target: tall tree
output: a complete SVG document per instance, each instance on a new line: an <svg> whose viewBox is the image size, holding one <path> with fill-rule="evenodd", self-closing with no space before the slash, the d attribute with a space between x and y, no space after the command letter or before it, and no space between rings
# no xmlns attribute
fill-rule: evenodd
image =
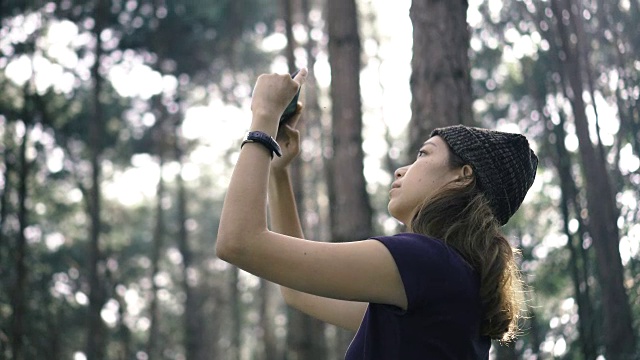
<svg viewBox="0 0 640 360"><path fill-rule="evenodd" d="M2 2L0 35L3 49L0 59L0 102L20 107L15 100L21 98L19 88L11 85L16 71L11 72L8 66L29 46L17 33L37 38L32 32L44 18L65 28L63 34L37 42L40 64L50 63L54 69L73 79L69 90L37 88L43 107L49 111L46 126L28 132L28 159L32 157L34 145L40 166L56 156L39 149L64 150L62 170L51 174L44 165L29 175L29 182L19 183L19 150L22 133L15 134L13 124L19 123L20 115L12 114L9 126L2 117L10 115L2 106L0 133L12 141L1 144L4 178L0 187L1 225L0 252L3 262L0 307L9 308L14 293L8 285L15 281L17 260L13 255L18 228L19 189L23 184L29 191L24 203L29 211L38 209L38 214L29 214L24 250L32 257L39 252L46 259L36 263L24 262L31 275L25 287L31 294L19 304L35 311L24 316L25 358L68 358L78 351L77 339L86 340L86 355L90 360L102 357L116 358L119 347L124 357L132 349L144 349L147 332L132 325L151 302L128 307L132 297L148 291L148 240L152 238L151 206L145 202L143 210L101 197L101 186L117 183L117 176L130 170L131 149L141 132L148 131L150 125L138 122L148 107L142 97L129 101L119 96L110 85L112 68L141 67L159 72L167 81L178 80L186 99L205 102L201 95L191 96L193 88L212 90L212 98L223 92L228 99L246 80L239 70L252 66L248 73L267 67L269 58L255 48L259 41L249 34L260 21L267 21L264 37L273 30L272 4L264 0L208 3L187 1L162 2L143 0L135 2ZM177 301L159 301L158 308L162 323L160 347L178 354L185 352L190 360L197 347L179 341L211 339L211 333L185 331L181 321L169 321L182 316L166 306L184 301L185 313L202 325L204 317L188 311L193 301L173 283L163 286ZM13 334L11 318L0 319L0 357L9 357ZM197 274L204 265L181 252L187 266L162 268L176 277ZM56 48L70 53L66 60L76 58L76 67L64 64L63 58L47 51L54 42ZM155 43L140 34L161 23L165 27ZM169 229L174 230L176 206L167 209ZM237 62L227 61L231 49L241 52ZM231 74L234 78L231 84L216 81ZM199 244L190 239L191 252L198 252ZM261 8L260 12L241 11L248 7ZM52 74L34 74L40 81ZM61 237L52 243L49 237L52 233ZM104 322L108 320L114 331L107 331ZM215 350L216 340L204 345ZM163 99L167 107L175 105L174 101ZM38 142L38 136L57 143ZM209 269L210 274L220 275L219 269ZM189 204L201 204L201 199L189 200ZM81 200L85 201L85 211L79 211ZM228 16L228 7L233 7L233 16ZM48 32L48 26L42 25L43 34ZM182 163L191 161L187 153ZM12 11L16 18L5 17ZM123 117L122 107L129 107ZM55 312L57 317L44 317ZM160 253L160 262L167 253Z"/></svg>
<svg viewBox="0 0 640 360"><path fill-rule="evenodd" d="M230 345L226 353L225 358L232 360L241 360L242 333L243 323L244 323L242 313L242 303L240 291L238 287L239 277L239 270L236 266L231 266L230 275L228 282L230 293L229 299L231 323L230 330Z"/></svg>
<svg viewBox="0 0 640 360"><path fill-rule="evenodd" d="M365 239L372 235L372 210L367 192L363 169L364 154L362 147L362 109L360 85L361 51L357 5L355 0L328 0L327 5L327 21L329 41L329 62L331 69L331 83L330 87L332 123L331 129L332 139L332 152L327 165L330 214L331 240L338 242ZM343 331L338 334L337 351L343 355L353 335L351 332Z"/></svg>
<svg viewBox="0 0 640 360"><path fill-rule="evenodd" d="M8 327L11 353L13 359L21 360L29 357L28 344L29 338L27 322L30 316L28 302L29 269L27 265L30 252L26 231L32 220L29 207L29 202L32 190L30 185L33 174L33 161L29 159L28 152L32 149L31 138L31 132L37 120L37 105L34 100L36 91L35 78L32 74L20 89L8 98L13 98L15 105L3 104L2 111L6 126L5 135L7 141L3 150L7 157L4 162L6 171L4 175L4 188L0 200L2 208L0 215L0 246L10 238L4 227L9 211L11 194L9 185L11 181L12 168L15 167L16 179L16 190L15 197L17 201L15 208L17 224L11 233L16 235L12 245L8 240L5 244L10 251L10 261L5 268L14 270L12 276L5 277L11 282L7 287L11 308L10 323ZM38 31L28 36L22 48L33 73ZM10 147L17 146L16 141L20 139L16 156Z"/></svg>
<svg viewBox="0 0 640 360"><path fill-rule="evenodd" d="M317 360L326 359L327 351L324 330L324 323L301 312L296 309L287 307L287 331L285 359L304 359ZM285 49L285 55L290 74L296 71L295 51L297 44L293 34L294 16L295 11L292 0L281 0L282 16L285 23L285 31L287 42ZM308 165L300 161L292 162L290 172L294 194L297 202L300 219L304 218L305 190L304 182L314 180L305 176L304 167ZM272 352L273 345L265 341L265 349ZM264 334L269 334L272 330L265 327ZM265 291L270 286L264 281ZM301 16L309 16L304 11ZM307 235L308 229L303 229ZM304 119L300 126L304 126ZM304 128L301 133L306 134ZM265 340L270 339L266 335ZM263 301L270 298L266 297Z"/></svg>
<svg viewBox="0 0 640 360"><path fill-rule="evenodd" d="M555 83L549 80L546 74L549 61L554 61L548 56L543 56L537 62L523 61L523 76L531 80L524 83L538 112L546 124L545 128L545 137L549 139L550 150L545 149L539 153L544 157L547 151L551 153L551 162L557 173L561 192L560 207L560 213L563 223L562 229L567 238L567 248L569 252L569 261L568 268L572 278L574 296L578 309L578 335L584 359L592 359L597 357L597 341L594 336L593 325L593 318L594 308L590 297L591 289L588 273L589 264L586 258L586 252L581 243L584 233L584 223L580 215L582 208L578 200L578 190L572 172L574 158L567 148L565 142L560 140L566 138L566 117L562 114L558 114L557 124L548 116L549 112L545 110L545 99L548 95L549 89L556 89ZM579 223L578 232L570 231L570 223L573 218Z"/></svg>
<svg viewBox="0 0 640 360"><path fill-rule="evenodd" d="M603 300L605 342L607 358L615 360L632 358L635 354L635 337L633 332L631 311L624 285L624 274L619 250L618 215L613 187L611 185L606 165L606 160L594 147L591 140L585 104L582 96L585 90L583 76L587 60L580 57L580 38L577 34L577 29L582 26L582 14L576 12L575 0L553 0L550 5L556 20L554 24L558 35L556 39L560 51L558 55L561 62L564 82L573 112L576 131L579 141L579 151L586 187L589 234L593 239Z"/></svg>
<svg viewBox="0 0 640 360"><path fill-rule="evenodd" d="M473 125L471 84L468 54L469 48L469 33L466 18L468 2L464 0L441 1L437 0L412 0L410 16L413 27L413 50L411 84L412 100L412 116L410 124L409 145L411 149L418 149L434 128L456 124Z"/></svg>
<svg viewBox="0 0 640 360"><path fill-rule="evenodd" d="M99 0L95 3L94 14L95 62L91 70L93 83L92 110L92 116L89 120L89 149L91 169L91 180L90 197L88 201L90 222L89 231L88 267L89 273L89 300L87 338L85 353L88 360L101 360L105 358L106 344L106 328L102 320L101 312L106 300L105 286L101 266L103 260L101 240L102 223L101 210L101 183L102 179L101 170L102 166L103 130L104 119L103 106L101 98L103 82L103 76L100 69L103 52L102 32L107 25L108 5L107 0Z"/></svg>
<svg viewBox="0 0 640 360"><path fill-rule="evenodd" d="M361 51L356 1L345 1L329 0L327 18L329 40L329 62L331 67L332 139L332 155L329 162L329 189L334 189L330 194L332 240L339 242L366 238L371 235L372 223L371 217L372 212L368 197L363 171L362 124L362 110L360 86Z"/></svg>
<svg viewBox="0 0 640 360"><path fill-rule="evenodd" d="M475 30L474 49L485 53L483 65L474 69L474 75L489 91L477 100L482 117L499 119L503 122L514 121L535 138L543 159L541 163L555 166L559 176L550 181L543 179L544 187L557 187L562 197L554 200L555 210L562 210L551 223L562 224L557 231L567 235L567 246L547 252L536 254L538 265L532 273L538 286L533 286L544 310L535 312L547 339L567 341L566 356L582 352L587 359L601 354L607 357L638 357L632 353L620 355L633 335L630 323L634 313L627 312L625 286L631 285L629 296L635 296L637 284L622 265L618 238L626 240L637 212L624 205L623 196L630 196L637 203L637 182L628 164L619 162L619 150L624 147L633 149L632 121L631 110L639 95L628 88L637 84L637 71L628 59L635 58L634 32L628 30L637 26L637 15L633 5L602 1L560 1L538 2L526 0L517 2L505 2L497 7L482 3L479 8L487 24ZM549 326L549 321L575 312L581 322ZM531 63L540 69L522 76L519 70ZM553 305L563 301L575 301L577 308L568 309ZM543 82L541 92L530 91L528 84ZM550 270L554 263L572 271L563 272ZM626 267L632 271L636 255L632 254ZM612 321L625 329L609 330ZM598 223L614 231L605 235ZM611 320L611 312L629 314L613 316L623 321ZM532 46L529 50L519 46L529 40ZM636 301L631 299L631 307L637 312ZM620 334L616 343L612 342L616 331ZM552 352L540 347L540 355ZM618 300L623 301L621 306L611 305ZM619 122L619 130L610 126ZM572 160L577 165L571 166L566 160ZM567 202L567 210L561 202Z"/></svg>
<svg viewBox="0 0 640 360"><path fill-rule="evenodd" d="M27 119L31 115L28 110L24 112L23 123L25 127L21 142L19 155L20 161L20 167L18 181L18 220L19 226L15 246L15 281L12 290L12 355L14 360L21 360L25 359L24 349L25 341L25 321L27 309L26 285L28 280L28 276L26 263L27 251L27 240L25 234L28 218L27 201L28 191L27 187L29 172L29 162L27 158L27 152L30 127ZM26 99L30 96L25 92L25 109L29 108Z"/></svg>
<svg viewBox="0 0 640 360"><path fill-rule="evenodd" d="M183 169L185 161L185 148L181 134L182 115L180 112L174 119L174 137L173 144L175 157L180 166L180 171L177 175L176 179L177 185L177 203L178 247L182 256L182 277L181 281L182 289L185 295L184 325L185 333L184 344L188 360L197 360L208 358L202 351L203 347L203 338L202 334L203 326L203 320L200 315L200 309L197 290L191 283L191 277L190 273L195 270L196 264L192 242L187 226L189 216L187 204L189 197L183 175Z"/></svg>
<svg viewBox="0 0 640 360"><path fill-rule="evenodd" d="M562 215L563 223L563 231L567 237L567 247L570 253L569 266L571 273L574 289L574 294L578 308L579 320L579 333L581 346L584 358L589 359L596 358L596 342L593 336L592 325L593 321L592 316L593 309L589 295L589 284L584 271L587 265L582 259L580 255L582 246L576 241L576 237L569 228L571 217L570 211L570 206L576 207L576 197L575 184L571 176L571 159L563 141L556 141L557 155L555 166L559 176L562 193L560 210ZM558 125L554 126L555 139L563 139L565 136L563 128L564 120ZM574 214L579 214L579 212L574 211ZM576 235L580 236L581 232Z"/></svg>
<svg viewBox="0 0 640 360"><path fill-rule="evenodd" d="M15 165L14 154L14 137L12 129L13 126L8 123L8 119L4 116L3 123L4 127L2 137L2 153L3 159L2 190L0 194L0 262L4 264L8 263L10 248L9 236L5 233L5 224L7 216L10 212L9 209L9 196L11 191L12 179ZM0 284L0 295L0 304L5 304L10 303L10 282L7 278L11 278L9 269L0 269L0 274L3 280ZM8 327L8 320L3 318L0 322L0 352L0 357L9 357L9 352L11 348L10 340L5 332Z"/></svg>
<svg viewBox="0 0 640 360"><path fill-rule="evenodd" d="M157 97L153 101L154 106L157 110L158 124L152 137L156 150L158 158L159 170L158 184L156 190L156 206L154 215L156 219L151 254L151 296L149 308L150 323L148 337L146 352L150 358L159 358L161 355L160 316L158 295L159 287L155 278L160 272L161 255L164 249L164 239L166 231L165 220L165 213L163 203L166 191L163 175L166 158L166 145L167 137L165 133L167 127L164 112L160 109L162 105Z"/></svg>

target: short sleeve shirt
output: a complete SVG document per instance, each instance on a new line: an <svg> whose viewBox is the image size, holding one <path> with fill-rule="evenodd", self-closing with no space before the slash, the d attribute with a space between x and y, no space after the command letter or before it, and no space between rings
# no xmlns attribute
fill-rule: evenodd
<svg viewBox="0 0 640 360"><path fill-rule="evenodd" d="M440 240L418 234L405 233L392 236L374 238L385 245L394 259L403 282L408 302L407 311L391 305L370 303L361 325L346 354L345 360L403 360L488 359L490 339L480 334L482 314L479 292L479 276L463 259L457 252Z"/></svg>

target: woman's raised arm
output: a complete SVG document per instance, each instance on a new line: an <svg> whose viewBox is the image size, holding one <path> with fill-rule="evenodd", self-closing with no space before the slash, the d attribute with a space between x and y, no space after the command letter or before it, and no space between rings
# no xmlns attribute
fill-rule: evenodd
<svg viewBox="0 0 640 360"><path fill-rule="evenodd" d="M240 153L223 206L216 247L217 253L220 258L256 275L289 288L322 297L344 300L390 304L406 309L407 301L403 285L394 260L384 245L376 240L368 240L346 243L327 243L310 241L269 231L267 227L266 211L271 152L259 142L245 144ZM261 75L255 87L252 103L253 119L250 131L260 131L272 137L276 135L280 115L304 81L307 72L305 68L293 80L287 75Z"/></svg>

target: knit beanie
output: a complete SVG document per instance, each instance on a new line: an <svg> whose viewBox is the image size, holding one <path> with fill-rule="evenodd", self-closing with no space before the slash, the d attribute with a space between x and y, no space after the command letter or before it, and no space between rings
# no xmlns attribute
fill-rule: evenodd
<svg viewBox="0 0 640 360"><path fill-rule="evenodd" d="M538 162L538 158L530 148L527 139L523 135L476 128L458 125L434 129L430 137L437 136L442 137L454 153L461 158L472 167L480 190L489 200L490 206L501 225L505 225L520 206L528 190L534 182Z"/></svg>

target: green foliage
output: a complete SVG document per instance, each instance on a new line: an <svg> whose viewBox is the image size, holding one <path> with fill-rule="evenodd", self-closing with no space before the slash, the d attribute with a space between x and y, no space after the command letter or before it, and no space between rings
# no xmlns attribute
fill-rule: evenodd
<svg viewBox="0 0 640 360"><path fill-rule="evenodd" d="M556 323L568 311L561 306L570 298L576 300L570 264L571 255L567 247L549 248L550 241L563 235L563 221L559 209L561 198L555 165L560 161L571 161L570 174L578 187L577 210L570 210L569 219L576 222L588 217L584 209L581 213L572 212L585 208L584 180L578 168L579 158L575 143L570 142L575 135L572 112L569 105L571 93L568 89L561 59L567 54L559 53L557 35L554 28L559 20L552 16L551 7L555 2L536 2L525 0L503 3L498 12L487 3L480 4L479 10L482 15L482 23L473 29L472 73L474 90L478 100L475 105L476 115L483 125L492 127L513 124L534 141L540 162L537 182L542 181L542 193L532 196L506 229L517 238L527 239L519 244L523 254L523 270L531 287L534 326L548 334L539 339L564 339L567 346L562 358L582 358L581 341L597 342L596 348L602 351L602 333L596 330L594 339L581 339L575 321ZM602 117L609 106L618 106L620 126L613 142L607 139L603 146L604 155L609 161L610 176L618 181L613 191L619 193L637 187L637 182L631 186L635 175L621 175L616 157L624 143L633 144L637 131L628 131L638 119L631 116L624 118L630 103L637 104L638 95L621 98L621 92L637 79L638 70L628 62L636 35L623 30L638 27L629 20L637 16L637 2L628 8L605 4L601 7L588 2L572 1L580 11L585 48L581 54L585 91L591 90L587 71L591 72L594 95L603 97L607 104L585 100L589 106L595 105L600 115L601 134L612 130L603 130L603 123L613 121ZM591 238L586 234L575 246L586 248L586 262L578 261L579 270L584 268L590 293L591 307L586 310L596 322L596 329L602 326L601 290L595 280L595 254L591 246ZM626 220L622 229L637 219L637 215L621 206L621 214ZM562 159L558 158L558 142L572 145ZM628 267L627 284L638 284L635 278L636 271ZM620 76L619 86L611 86L610 77ZM615 38L617 47L627 49L621 55L611 43ZM523 342L537 343L529 339L536 334L525 334ZM576 95L586 99L591 96L585 93ZM584 229L572 236L579 239ZM636 313L638 302L631 301ZM555 328L549 327L550 320L554 322ZM576 305L568 313L576 313ZM540 349L531 349L535 354ZM634 190L636 200L639 193Z"/></svg>
<svg viewBox="0 0 640 360"><path fill-rule="evenodd" d="M104 191L101 274L107 297L107 352L109 358L131 358L147 350L150 300L154 295L153 282L158 284L160 343L165 359L186 355L184 317L187 291L192 291L203 351L220 355L229 345L228 269L214 256L214 247L223 191L217 188L223 173L202 173L198 180L186 181L188 244L192 256L188 270L177 240L180 235L177 171L190 161L191 151L202 145L179 136L186 108L216 100L238 104L245 100L241 87L248 87L258 73L267 71L274 54L261 50L260 42L275 31L279 19L277 4L268 0L166 1L135 1L113 0L100 18L103 22L100 97L105 134L100 140L105 188L117 180L118 176L135 168L131 158L141 154L157 164L162 154L165 170L166 193L162 201L165 232L156 279L151 278L157 198L145 195L130 206ZM18 230L19 147L24 133L28 134L28 272L24 346L26 358L70 359L85 346L88 292L88 192L90 176L88 128L94 118L94 82L90 70L95 52L96 1L0 1L0 35L7 40L12 30L24 35L2 43L0 58L0 198L4 198L0 250L0 358L11 358L12 289L16 278L14 255ZM505 2L497 13L490 2L480 3L481 22L472 28L472 85L476 100L474 107L478 123L488 127L514 126L533 140L540 160L539 186L504 230L522 251L521 260L530 314L515 350L520 357L582 359L571 265L571 254L563 240L563 220L559 211L561 184L555 168L559 144L570 144L574 131L554 35L547 30L555 20L545 12L550 2L523 1ZM638 170L620 171L620 150L629 144L633 156L640 154L637 50L640 46L640 15L637 0L614 6L604 2L581 2L588 48L584 61L592 71L595 94L604 100L595 105L616 111L600 111L600 125L619 119L619 130L602 146L616 193L637 201L640 195ZM177 84L176 89L159 89L149 97L137 95L125 98L110 80L110 71L119 66L129 68L138 64ZM37 87L35 74L24 83L15 83L6 67L20 57L45 59L73 79L70 87ZM71 22L77 32L68 48L79 61L72 67L50 52L43 41L59 21ZM591 311L597 329L602 319L601 291L595 279L595 259L588 235L574 243L586 250L586 283L590 289ZM633 253L624 270L637 332L640 315L639 255ZM256 333L254 284L243 283L244 300L239 305L247 337ZM563 160L571 160L571 175L578 186L577 203L584 210L585 198L577 151L571 147ZM633 230L640 213L628 200L619 203L622 236ZM378 188L372 199L376 209L385 209L387 190ZM225 163L219 167L228 169L235 153L231 150L210 161ZM557 356L547 349L560 339L566 342L566 352ZM582 221L588 215L571 208L569 218ZM593 341L602 351L602 334L596 333ZM379 232L387 215L379 215ZM188 290L183 283L188 275L192 282ZM573 230L576 240L584 229Z"/></svg>
<svg viewBox="0 0 640 360"><path fill-rule="evenodd" d="M104 129L99 146L102 153L103 180L105 188L115 180L115 176L131 169L132 155L144 153L156 156L163 148L166 164L175 165L187 160L191 149L198 145L178 137L184 109L190 105L192 91L203 87L214 90L211 95L234 100L233 88L249 80L236 74L264 71L273 55L258 49L259 41L274 29L276 7L270 1L172 2L160 6L156 1L114 1L100 18L93 2L61 2L45 4L5 2L1 5L2 35L14 30L15 40L4 43L0 60L0 133L3 138L0 192L7 200L2 206L3 215L0 259L3 263L0 300L0 357L11 359L12 320L11 291L15 279L15 261L11 255L15 246L18 172L22 166L17 159L18 147L25 132L33 139L29 142L28 215L27 286L23 344L26 358L72 358L85 347L88 295L91 286L86 269L91 266L88 246L90 170L89 153L92 144L88 135L91 122L95 121L95 78L90 77L95 51L94 29L97 21L103 21L99 98ZM107 326L107 358L133 358L148 345L149 298L159 296L160 351L169 359L184 353L185 276L195 276L191 288L203 348L214 354L218 345L208 340L223 328L222 323L204 321L204 317L221 317L226 272L211 264L216 262L212 236L216 233L221 199L218 191L206 196L216 183L209 174L194 183L187 183L187 235L192 254L190 268L186 269L175 239L179 236L176 177L167 181L167 193L163 199L166 245L160 249L159 272L151 279L151 255L154 249L155 199L143 198L136 206L127 206L104 195L102 203L101 258L98 265L106 297L103 318ZM154 71L178 80L178 88L173 92L159 92L149 99L123 97L110 81L109 71L116 66L127 66L139 60ZM73 78L73 85L62 90L54 84L44 88L36 86L40 73L36 70L24 84L17 84L8 75L6 67L22 55L34 62L41 57ZM78 61L74 69L50 53L45 38L60 21L70 21L77 32L67 48ZM15 37L27 25L36 27L25 38ZM156 118L152 125L139 121L149 113ZM156 295L150 284L159 283ZM220 82L224 76L231 77L232 81ZM246 8L262 9L247 12Z"/></svg>

